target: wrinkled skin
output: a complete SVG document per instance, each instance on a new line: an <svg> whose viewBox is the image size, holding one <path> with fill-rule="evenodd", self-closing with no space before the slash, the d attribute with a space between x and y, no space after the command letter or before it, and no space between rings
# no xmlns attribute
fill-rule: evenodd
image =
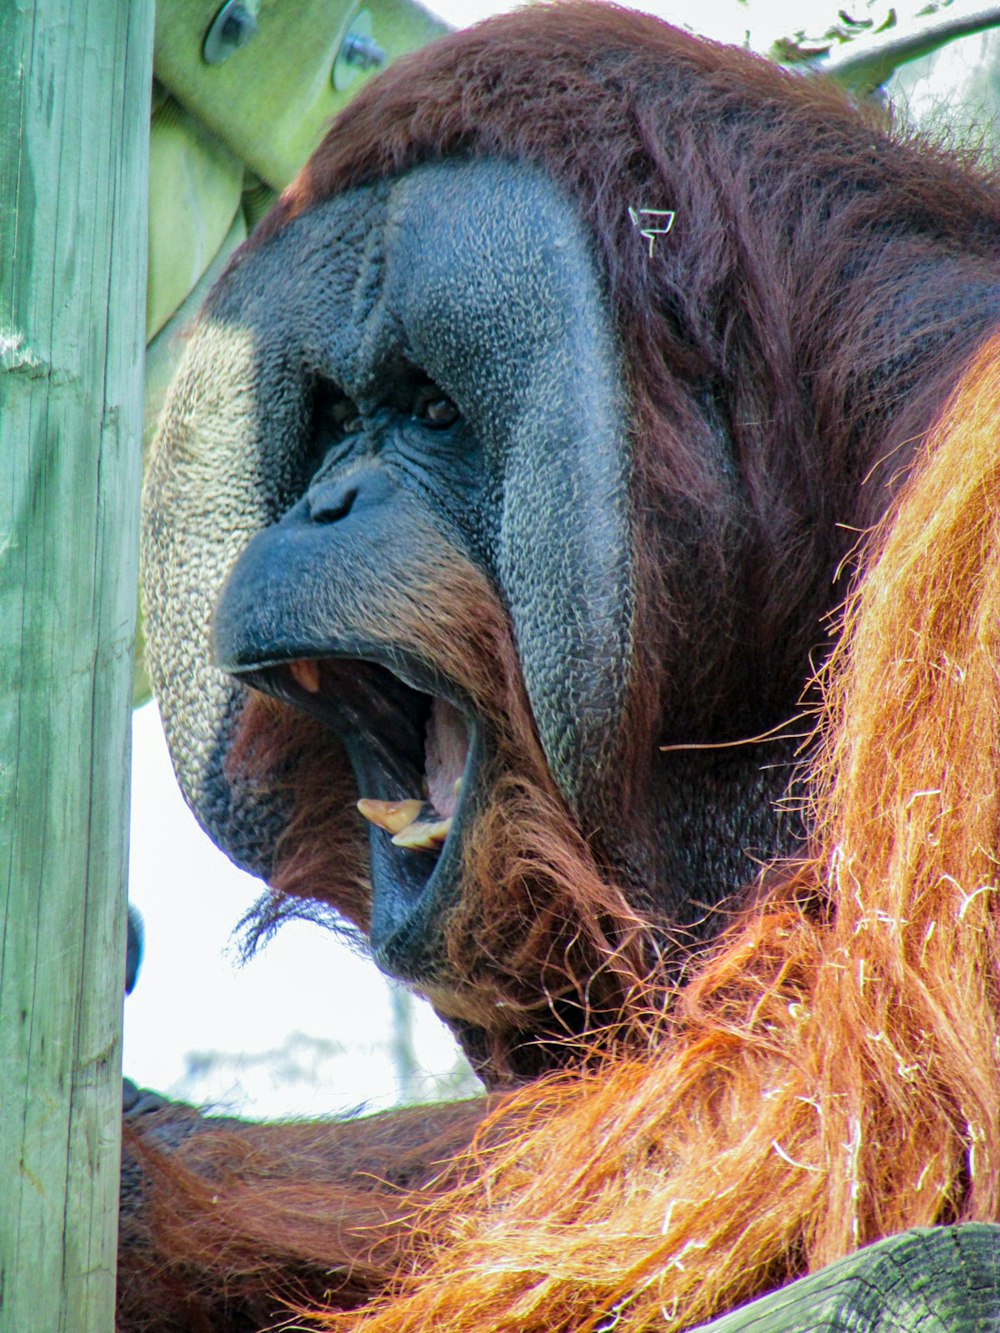
<svg viewBox="0 0 1000 1333"><path fill-rule="evenodd" d="M415 846L398 847L391 827L370 826L371 903L361 920L378 966L429 994L488 1076L478 1038L483 1008L452 975L441 926L466 893L472 829L514 764L497 732L498 669L488 651L463 675L425 631L455 586L478 588L506 617L530 716L554 793L608 875L629 886L633 905L670 927L706 934L703 910L752 881L760 861L792 847L794 826L773 804L788 784L788 748L657 757L656 736L645 736L639 762L625 747L638 663L628 394L617 340L587 238L569 203L542 173L513 163L459 161L423 166L396 180L354 190L311 209L236 266L204 311L162 431L175 446L154 465L147 552L172 596L150 589L152 662L171 657L158 682L180 777L211 834L252 870L268 871L280 808L224 766L243 691L221 682L208 657L237 679L312 714L342 740L358 790L384 821L384 803L421 803ZM729 726L770 726L793 708L802 680L783 683L761 716L735 706ZM222 532L196 527L206 471L230 487ZM674 692L703 691L711 660L689 673L683 657L694 630L678 625ZM700 579L697 539L683 573L686 585ZM209 603L217 594L212 645L206 643ZM686 740L686 722L672 732L668 721L663 740ZM177 671L177 654L192 653L191 670ZM692 603L682 611L696 625L702 610ZM220 364L233 386L219 389ZM563 1029L585 1020L559 1015Z"/></svg>
<svg viewBox="0 0 1000 1333"><path fill-rule="evenodd" d="M358 796L386 804L421 800L419 823L450 813L444 845L396 847L387 828L369 824L370 904L359 920L378 966L430 996L486 1079L504 1083L565 1059L548 1026L572 1035L588 1021L579 1004L548 1000L520 1026L501 1060L483 1039L484 1018L466 979L455 977L442 926L468 889L467 843L513 763L501 700L502 663L433 622L456 588L473 592L461 615L488 619L490 597L508 631L528 719L555 802L657 926L699 929L706 893L717 902L753 880L758 859L790 848L795 838L772 801L785 790L790 769L756 754L657 758L654 737L645 737L648 784L632 805L624 738L636 666L635 534L627 380L599 272L577 212L542 172L493 160L434 164L319 204L233 268L202 313L170 404L148 488L146 559L152 666L179 777L207 830L250 870L270 872L284 794L246 779L226 761L248 686L312 715L344 745ZM144 1100L131 1118L123 1213L122 1326L143 1326L149 1281L157 1281L164 1329L202 1318L239 1331L277 1316L263 1262L202 1297L196 1261L150 1277L163 1242L154 1238L144 1151L162 1150L216 1182L215 1136L225 1130L220 1161L242 1160L240 1181L252 1183L257 1157L279 1183L285 1168L343 1186L360 1232L393 1207L372 1186L382 1179L415 1186L437 1177L441 1159L464 1148L484 1112L481 1106L380 1119L375 1136L343 1126L303 1126L295 1144L277 1127L236 1125ZM202 522L206 496L222 492L221 523L212 530ZM286 1276L300 1270L294 1246L282 1256ZM547 989L540 972L525 979L528 993ZM349 1281L338 1296L347 1305L360 1298ZM698 578L696 543L686 577Z"/></svg>
<svg viewBox="0 0 1000 1333"><path fill-rule="evenodd" d="M420 797L426 708L404 688L448 701L462 717L469 757L447 776L464 779L451 837L429 875L425 858L394 847L384 830L372 827L373 903L370 937L375 957L387 970L419 981L438 920L457 893L461 841L481 791L480 774L491 742L459 684L379 635L375 614L406 583L428 586L428 571L470 563L505 593L533 712L553 775L577 819L592 819L615 803L607 787L624 703L632 603L622 391L595 275L579 228L544 180L534 173L499 164L426 167L392 186L359 191L323 206L281 235L253 264L250 318L265 320L254 340L293 355L324 392L301 445L307 467L319 463L302 498L272 527L256 535L228 578L215 617L215 647L222 668L292 697L343 736L362 795L392 802ZM284 673L260 676L260 668L304 658L361 658L400 676L405 686L379 682L405 695L381 723L350 698L314 694ZM309 310L285 303L276 329L268 290L285 284L291 264L300 290L325 293ZM224 300L212 315L228 322L243 317L244 284L238 284L235 313Z"/></svg>

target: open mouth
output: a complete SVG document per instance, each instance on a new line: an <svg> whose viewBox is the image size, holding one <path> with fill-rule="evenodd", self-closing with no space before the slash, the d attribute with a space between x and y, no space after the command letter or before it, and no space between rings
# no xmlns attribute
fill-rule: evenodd
<svg viewBox="0 0 1000 1333"><path fill-rule="evenodd" d="M336 734L345 747L357 781L359 813L368 821L372 888L371 946L379 965L399 975L401 965L410 974L415 968L414 940L436 938L439 932L425 929L453 902L460 877L462 837L474 811L476 779L482 760L480 730L470 707L444 682L433 680L419 666L394 660L392 667L360 658L322 657L243 667L233 672L245 683L310 713Z"/></svg>

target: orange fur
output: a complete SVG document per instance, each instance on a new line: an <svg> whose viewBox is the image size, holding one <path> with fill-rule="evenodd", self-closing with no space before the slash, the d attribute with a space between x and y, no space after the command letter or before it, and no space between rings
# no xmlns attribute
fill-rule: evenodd
<svg viewBox="0 0 1000 1333"><path fill-rule="evenodd" d="M330 1287L318 1326L437 1333L679 1330L910 1224L1000 1217L996 895L1000 481L994 425L1000 405L1000 340L985 348L942 413L940 406L990 319L991 302L955 304L956 291L993 292L997 184L923 144L893 139L832 89L781 74L739 52L715 52L644 17L593 4L541 6L460 35L392 67L363 91L245 254L296 212L340 190L454 151L535 161L579 203L601 257L632 394L639 596L633 693L621 754L623 825L657 817L647 794L657 742L717 741L770 726L796 690L854 534L888 506L892 513L870 537L838 650L822 681L826 712L810 782L812 847L797 866L769 868L757 899L673 991L658 964L644 885L619 885L596 833L576 829L541 756L503 606L475 569L447 547L423 570L388 552L383 597L356 615L367 631L446 669L497 733L498 757L466 854L464 899L445 924L449 990L434 1000L455 1017L474 1011L494 1078L532 1076L546 1066L544 1050L517 1048L522 1029L559 1040L565 999L585 1016L558 1057L575 1067L518 1090L488 1116L470 1149L425 1127L414 1150L427 1169L361 1201L350 1170L327 1173L287 1126L250 1158L216 1135L148 1169L166 1185L153 1193L151 1251L170 1274L196 1274L208 1293L263 1281L306 1307ZM276 890L334 905L364 930L369 914L364 841L338 744L289 710L251 701L232 760L242 774L289 788L294 815L277 850ZM663 196L699 225L677 229L676 275L662 289L621 202ZM715 445L700 386L732 379L728 420L749 508L734 508L706 463ZM935 417L920 463L906 481L914 443ZM929 263L939 238L958 267ZM745 564L729 559L749 526Z"/></svg>
<svg viewBox="0 0 1000 1333"><path fill-rule="evenodd" d="M785 887L733 929L679 997L669 1031L646 1055L613 1061L598 1073L559 1076L523 1090L494 1114L487 1147L471 1155L465 1183L427 1206L415 1229L408 1267L396 1290L357 1313L317 1318L322 1327L445 1333L681 1329L878 1238L914 1224L1000 1217L1000 1071L998 1067L996 878L1000 552L1000 457L995 442L1000 396L1000 339L982 353L928 441L925 460L872 545L878 560L847 611L845 636L827 680L827 716L814 856Z"/></svg>
<svg viewBox="0 0 1000 1333"><path fill-rule="evenodd" d="M286 1302L327 1287L336 1309L292 1316L321 1327L430 1333L683 1329L878 1238L918 1223L1000 1219L1000 1103L997 893L1000 601L1000 458L994 440L1000 400L1000 339L985 348L940 421L895 511L871 540L871 571L847 610L844 638L826 678L825 744L817 762L816 851L730 930L690 978L644 1051L537 1081L506 1099L482 1123L471 1150L459 1151L483 1112L412 1114L400 1137L389 1118L329 1128L247 1127L238 1137L205 1135L166 1164L151 1157L149 1169L171 1175L153 1226L160 1293L187 1283L184 1298L195 1309L199 1272L211 1290L280 1292ZM379 1152L387 1168L402 1163L401 1190L379 1185L370 1173ZM134 1268L147 1262L141 1246L128 1251Z"/></svg>
<svg viewBox="0 0 1000 1333"><path fill-rule="evenodd" d="M487 1099L430 1107L419 1106L345 1121L259 1125L205 1119L191 1108L173 1106L145 1116L125 1133L123 1167L126 1189L137 1190L145 1205L123 1209L117 1327L132 1330L210 1330L270 1326L287 1308L288 1299L336 1301L344 1309L358 1304L391 1277L401 1261L413 1207L403 1188L427 1193L446 1186L443 1164L466 1146L488 1110Z"/></svg>

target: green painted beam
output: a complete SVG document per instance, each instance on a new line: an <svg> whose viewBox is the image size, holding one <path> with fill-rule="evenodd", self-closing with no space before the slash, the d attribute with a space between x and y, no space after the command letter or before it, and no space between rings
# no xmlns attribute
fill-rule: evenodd
<svg viewBox="0 0 1000 1333"><path fill-rule="evenodd" d="M0 1328L15 1333L108 1333L113 1324L121 1097L120 1032L124 968L129 728L137 555L149 110L153 25L152 0L0 0Z"/></svg>
<svg viewBox="0 0 1000 1333"><path fill-rule="evenodd" d="M412 0L242 0L241 9L254 15L255 35L220 64L207 63L203 55L206 35L224 0L157 0L155 51L156 76L174 96L271 187L283 189L319 143L330 120L375 71L337 65L347 37L353 30L369 34L390 61L446 32L448 27Z"/></svg>
<svg viewBox="0 0 1000 1333"><path fill-rule="evenodd" d="M979 1333L1000 1328L1000 1225L969 1222L962 1226L916 1228L874 1244L784 1288L699 1328L698 1333Z"/></svg>

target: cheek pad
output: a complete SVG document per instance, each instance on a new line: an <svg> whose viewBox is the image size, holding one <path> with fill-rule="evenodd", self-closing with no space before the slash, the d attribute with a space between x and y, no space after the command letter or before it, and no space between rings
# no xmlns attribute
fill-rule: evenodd
<svg viewBox="0 0 1000 1333"><path fill-rule="evenodd" d="M225 577L254 534L277 520L301 494L313 464L308 433L311 385L317 374L334 378L336 353L329 331L335 329L346 347L360 341L350 319L357 286L371 266L370 237L381 227L380 190L358 191L296 221L260 250L247 253L213 290L196 323L165 404L144 487L142 575L149 668L175 770L185 798L208 835L241 867L266 878L276 838L288 815L277 799L246 788L234 789L225 771L225 761L244 699L244 690L212 664L211 619Z"/></svg>
<svg viewBox="0 0 1000 1333"><path fill-rule="evenodd" d="M581 819L599 813L627 696L633 614L629 451L619 354L587 236L573 206L541 172L517 163L475 161L427 165L399 181L389 205L386 250L386 299L407 333L413 356L453 395L473 421L491 477L486 484L501 498L492 519L491 572L510 610L528 695L551 770L570 806Z"/></svg>

